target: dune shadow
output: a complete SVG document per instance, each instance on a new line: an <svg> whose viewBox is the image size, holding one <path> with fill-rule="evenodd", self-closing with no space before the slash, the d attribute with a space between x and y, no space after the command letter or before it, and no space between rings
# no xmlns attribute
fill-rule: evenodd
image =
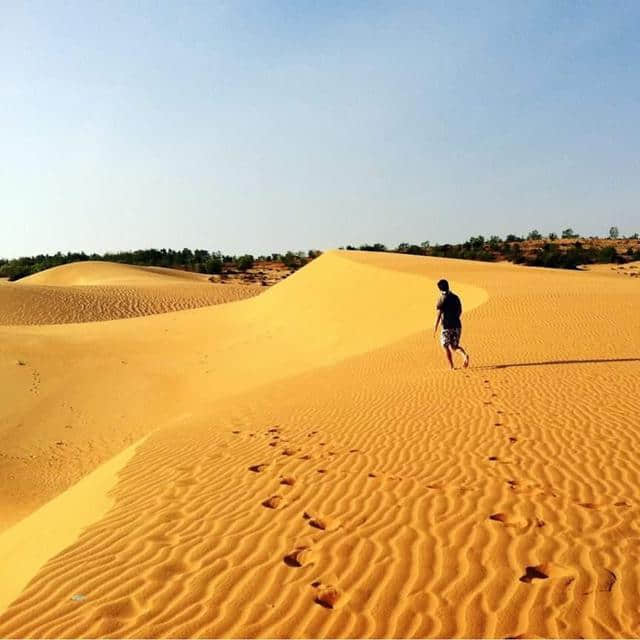
<svg viewBox="0 0 640 640"><path fill-rule="evenodd" d="M584 364L597 364L608 363L631 362L640 362L640 358L633 357L627 358L593 359L552 360L546 361L515 363L511 363L488 365L474 367L474 369L481 370L490 370L510 368L521 367L546 366L555 365Z"/></svg>

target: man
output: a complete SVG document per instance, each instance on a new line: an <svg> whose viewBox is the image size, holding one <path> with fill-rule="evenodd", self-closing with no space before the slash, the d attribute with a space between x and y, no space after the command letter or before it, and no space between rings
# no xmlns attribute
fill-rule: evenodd
<svg viewBox="0 0 640 640"><path fill-rule="evenodd" d="M461 302L458 296L449 290L449 285L447 280L441 279L437 284L441 294L436 306L438 313L435 324L434 331L434 338L441 320L442 320L442 328L441 343L445 351L447 359L451 369L455 369L452 354L452 350L461 352L464 356L463 367L467 368L469 365L469 356L460 344L460 339L462 327L460 319L462 312L462 307Z"/></svg>

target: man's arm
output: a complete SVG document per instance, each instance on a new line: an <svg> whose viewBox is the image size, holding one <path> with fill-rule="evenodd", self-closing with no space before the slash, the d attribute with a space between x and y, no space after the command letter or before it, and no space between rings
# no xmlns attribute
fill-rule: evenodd
<svg viewBox="0 0 640 640"><path fill-rule="evenodd" d="M438 310L438 314L437 315L435 324L434 329L434 337L436 334L441 320L442 314L442 310Z"/></svg>

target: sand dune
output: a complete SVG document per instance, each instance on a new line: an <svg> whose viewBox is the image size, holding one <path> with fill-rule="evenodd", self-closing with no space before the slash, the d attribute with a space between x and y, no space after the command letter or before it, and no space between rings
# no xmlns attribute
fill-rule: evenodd
<svg viewBox="0 0 640 640"><path fill-rule="evenodd" d="M231 302L259 294L265 289L256 285L216 284L208 282L208 276L165 268L140 267L104 262L89 262L64 265L40 272L13 283L4 283L0 288L0 325L31 325L91 322L144 316Z"/></svg>
<svg viewBox="0 0 640 640"><path fill-rule="evenodd" d="M21 286L65 286L134 285L141 286L173 283L177 280L195 282L207 282L208 275L158 267L147 267L100 261L86 261L67 264L45 270L24 278L16 282Z"/></svg>
<svg viewBox="0 0 640 640"><path fill-rule="evenodd" d="M630 636L639 634L640 471L634 457L640 443L640 303L637 280L592 272L578 273L415 257L350 253L328 253L261 296L227 305L127 320L79 325L0 328L2 495L4 533L0 535L0 585L11 583L1 560L7 552L32 558L42 518L66 525L46 538L49 554L21 570L18 588L5 587L0 635L15 636L517 636ZM472 369L450 373L431 335L436 280L445 274L462 297L465 309L463 341L472 353ZM103 464L120 451L132 456L107 486ZM96 500L111 499L98 514L85 514L82 495L94 485Z"/></svg>

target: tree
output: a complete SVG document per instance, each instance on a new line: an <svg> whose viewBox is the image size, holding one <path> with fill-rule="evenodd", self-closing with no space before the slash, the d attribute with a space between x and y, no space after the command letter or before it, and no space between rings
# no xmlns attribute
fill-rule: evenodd
<svg viewBox="0 0 640 640"><path fill-rule="evenodd" d="M616 250L615 246L609 246L607 247L603 247L599 252L597 257L597 261L601 263L618 263L622 261Z"/></svg>
<svg viewBox="0 0 640 640"><path fill-rule="evenodd" d="M530 231L527 237L528 240L538 240L542 239L542 237L540 233L537 229L533 229L535 230Z"/></svg>
<svg viewBox="0 0 640 640"><path fill-rule="evenodd" d="M296 271L299 267L300 268L306 264L306 259L302 256L289 251L281 257L283 263L286 267ZM351 249L347 245L347 249L350 250L355 250L355 246Z"/></svg>
<svg viewBox="0 0 640 640"><path fill-rule="evenodd" d="M612 239L617 239L619 236L619 230L617 226L612 226L609 231L609 237Z"/></svg>
<svg viewBox="0 0 640 640"><path fill-rule="evenodd" d="M219 254L215 254L211 256L211 257L204 265L205 272L209 274L218 274L222 273L223 265L222 259Z"/></svg>
<svg viewBox="0 0 640 640"><path fill-rule="evenodd" d="M576 234L572 228L567 228L562 231L562 238L565 239L570 239L579 237L579 234Z"/></svg>
<svg viewBox="0 0 640 640"><path fill-rule="evenodd" d="M552 232L548 234L548 239L552 241L558 240L557 239L558 237L556 233Z"/></svg>
<svg viewBox="0 0 640 640"><path fill-rule="evenodd" d="M254 263L254 259L252 255L249 254L241 256L237 259L237 268L242 271L246 271L251 268L252 268Z"/></svg>
<svg viewBox="0 0 640 640"><path fill-rule="evenodd" d="M474 249L482 249L485 243L485 239L484 236L480 235L476 237L471 236L468 241L469 245Z"/></svg>

